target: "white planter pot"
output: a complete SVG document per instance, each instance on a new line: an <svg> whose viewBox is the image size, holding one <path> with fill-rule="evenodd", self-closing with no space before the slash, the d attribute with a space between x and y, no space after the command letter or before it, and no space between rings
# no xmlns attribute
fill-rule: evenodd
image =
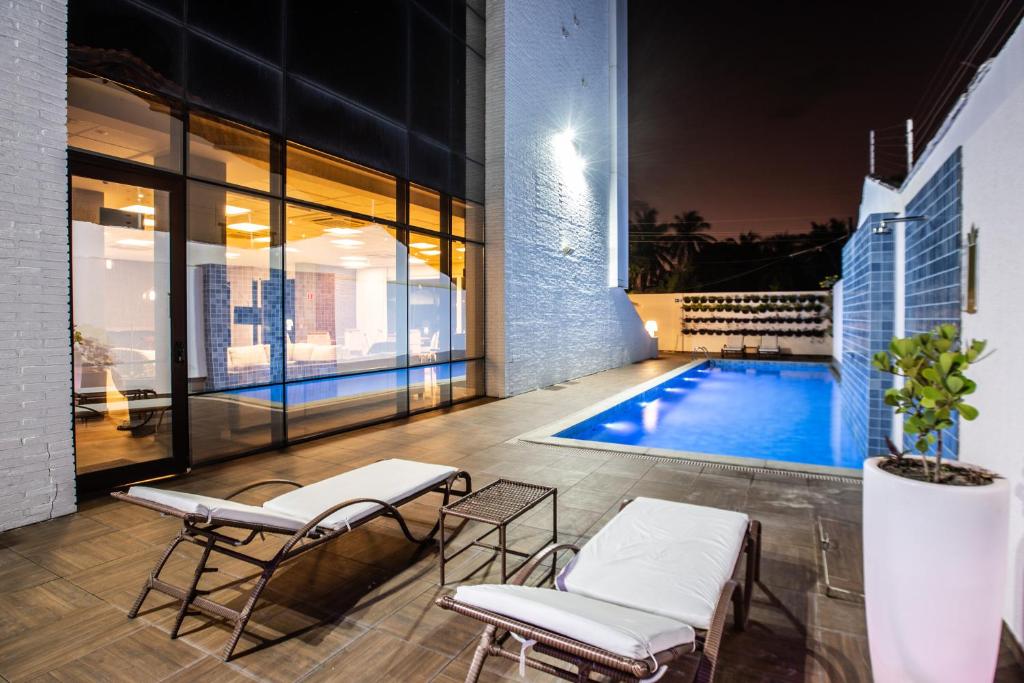
<svg viewBox="0 0 1024 683"><path fill-rule="evenodd" d="M1009 488L1005 478L986 486L966 487L934 484L905 479L879 469L879 457L865 461L863 487L863 535L867 629L875 682L968 683L992 681L999 647L1006 566Z"/></svg>

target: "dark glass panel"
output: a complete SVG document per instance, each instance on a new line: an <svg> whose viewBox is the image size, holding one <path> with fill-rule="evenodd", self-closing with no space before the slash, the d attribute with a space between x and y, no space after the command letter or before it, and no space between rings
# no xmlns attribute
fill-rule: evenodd
<svg viewBox="0 0 1024 683"><path fill-rule="evenodd" d="M171 15L177 19L182 19L183 13L184 0L139 0L139 3Z"/></svg>
<svg viewBox="0 0 1024 683"><path fill-rule="evenodd" d="M286 385L288 430L290 439L304 437L400 415L408 411L407 388L407 371L403 369L393 370L350 376L300 381Z"/></svg>
<svg viewBox="0 0 1024 683"><path fill-rule="evenodd" d="M189 34L189 95L192 102L239 120L273 131L280 130L280 112L281 72L261 62L194 34Z"/></svg>
<svg viewBox="0 0 1024 683"><path fill-rule="evenodd" d="M450 189L448 169L448 160L449 154L445 148L414 135L410 135L410 168L409 177L416 182L446 190Z"/></svg>
<svg viewBox="0 0 1024 683"><path fill-rule="evenodd" d="M484 362L479 360L452 363L451 368L452 396L453 402L485 395L485 377Z"/></svg>
<svg viewBox="0 0 1024 683"><path fill-rule="evenodd" d="M397 120L404 120L406 111L405 94L406 37L405 22L406 3L402 0L375 0L371 2L291 2L288 6L288 67L290 72L301 75L329 89Z"/></svg>
<svg viewBox="0 0 1024 683"><path fill-rule="evenodd" d="M466 155L470 158L479 162L484 161L484 139L485 107L484 94L485 82L484 59L470 50L464 50L466 83L465 88L464 113Z"/></svg>
<svg viewBox="0 0 1024 683"><path fill-rule="evenodd" d="M283 406L281 400L283 385L262 386L189 396L190 447L192 464L199 464L266 447L283 440Z"/></svg>
<svg viewBox="0 0 1024 683"><path fill-rule="evenodd" d="M68 7L69 34L69 64L76 67L151 91L181 96L184 72L183 59L183 27L141 7L122 0L73 0Z"/></svg>
<svg viewBox="0 0 1024 683"><path fill-rule="evenodd" d="M291 78L288 85L287 118L289 125L287 137L313 148L326 151L370 166L404 176L407 171L405 162L407 133L404 129L350 105L342 100L314 87Z"/></svg>
<svg viewBox="0 0 1024 683"><path fill-rule="evenodd" d="M282 31L279 22L281 15L281 0L247 0L243 8L236 3L205 0L200 2L191 2L189 8L189 23L214 35L225 42L246 50L276 64L280 64Z"/></svg>
<svg viewBox="0 0 1024 683"><path fill-rule="evenodd" d="M416 0L418 5L446 27L449 27L452 15L452 3L461 4L456 0Z"/></svg>
<svg viewBox="0 0 1024 683"><path fill-rule="evenodd" d="M412 71L410 79L410 121L413 129L424 133L445 144L449 142L450 94L450 63L449 34L417 8L414 8L412 17L411 58Z"/></svg>
<svg viewBox="0 0 1024 683"><path fill-rule="evenodd" d="M465 54L467 50L459 40L452 38L450 43L451 55L451 71L450 84L451 88L450 129L450 146L452 151L461 154L465 154L467 134L466 125L466 63Z"/></svg>
<svg viewBox="0 0 1024 683"><path fill-rule="evenodd" d="M482 16L466 5L464 10L465 30L465 41L468 46L472 48L482 56L485 52L485 23Z"/></svg>

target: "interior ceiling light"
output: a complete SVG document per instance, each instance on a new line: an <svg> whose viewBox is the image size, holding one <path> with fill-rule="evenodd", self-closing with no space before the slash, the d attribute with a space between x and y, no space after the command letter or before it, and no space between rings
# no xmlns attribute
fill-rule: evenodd
<svg viewBox="0 0 1024 683"><path fill-rule="evenodd" d="M253 238L253 242L260 243L267 243L271 242L271 236L259 236Z"/></svg>
<svg viewBox="0 0 1024 683"><path fill-rule="evenodd" d="M344 248L354 248L360 246L364 244L364 242L360 240L348 239L338 239L336 240L331 240L331 243L337 246Z"/></svg>
<svg viewBox="0 0 1024 683"><path fill-rule="evenodd" d="M422 254L428 256L435 256L441 254L441 250L437 249L430 249L419 252Z"/></svg>
<svg viewBox="0 0 1024 683"><path fill-rule="evenodd" d="M464 247L457 247L456 250L458 252L464 253L466 250L466 248Z"/></svg>
<svg viewBox="0 0 1024 683"><path fill-rule="evenodd" d="M425 260L414 256L410 256L408 260L410 264L425 264L426 262Z"/></svg>
<svg viewBox="0 0 1024 683"><path fill-rule="evenodd" d="M228 229L251 233L260 232L270 230L269 226L265 225L248 222L240 222L238 223L228 224Z"/></svg>
<svg viewBox="0 0 1024 683"><path fill-rule="evenodd" d="M143 221L143 225L146 227L155 227L155 219L149 218L144 218Z"/></svg>
<svg viewBox="0 0 1024 683"><path fill-rule="evenodd" d="M409 246L414 248L421 249L430 249L436 246L434 243L420 242L412 242Z"/></svg>
<svg viewBox="0 0 1024 683"><path fill-rule="evenodd" d="M133 213L137 213L145 215L154 215L155 211L153 207L151 207L139 204L125 206L120 208L120 210Z"/></svg>
<svg viewBox="0 0 1024 683"><path fill-rule="evenodd" d="M152 248L153 244L151 240L129 238L117 240L116 244L120 246L132 248Z"/></svg>
<svg viewBox="0 0 1024 683"><path fill-rule="evenodd" d="M243 207L234 206L230 205L225 205L225 215L230 217L231 216L236 216L244 214L251 213L251 210Z"/></svg>
<svg viewBox="0 0 1024 683"><path fill-rule="evenodd" d="M344 227L330 227L323 230L327 233L340 236L348 236L362 234L360 229Z"/></svg>

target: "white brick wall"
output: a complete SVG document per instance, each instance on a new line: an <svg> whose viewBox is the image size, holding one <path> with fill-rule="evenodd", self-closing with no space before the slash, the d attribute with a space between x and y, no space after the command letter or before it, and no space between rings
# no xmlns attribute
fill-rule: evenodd
<svg viewBox="0 0 1024 683"><path fill-rule="evenodd" d="M488 393L500 396L519 393L652 356L652 344L623 289L609 287L609 202L612 135L610 113L610 6L609 1L572 2L564 0L491 0L487 6L487 216ZM574 191L553 153L553 137L570 126L575 130L579 153L586 160L585 185ZM628 162L622 159L618 171L625 176Z"/></svg>
<svg viewBox="0 0 1024 683"><path fill-rule="evenodd" d="M66 158L66 2L59 0L1 0L0 5L0 531L75 511L75 480L70 411L71 371L69 328L69 272Z"/></svg>

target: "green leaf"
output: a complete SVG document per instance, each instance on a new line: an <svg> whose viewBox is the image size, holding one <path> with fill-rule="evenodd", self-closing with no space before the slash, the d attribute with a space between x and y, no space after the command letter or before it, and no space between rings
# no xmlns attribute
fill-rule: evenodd
<svg viewBox="0 0 1024 683"><path fill-rule="evenodd" d="M947 386L951 392L955 393L959 393L963 389L965 385L965 381L960 377L955 375L949 377L946 382Z"/></svg>
<svg viewBox="0 0 1024 683"><path fill-rule="evenodd" d="M939 357L939 366L944 375L948 375L953 366L957 354L950 352L943 352Z"/></svg>
<svg viewBox="0 0 1024 683"><path fill-rule="evenodd" d="M977 418L979 411L975 407L965 403L961 403L958 408L959 414L966 420L971 421Z"/></svg>

